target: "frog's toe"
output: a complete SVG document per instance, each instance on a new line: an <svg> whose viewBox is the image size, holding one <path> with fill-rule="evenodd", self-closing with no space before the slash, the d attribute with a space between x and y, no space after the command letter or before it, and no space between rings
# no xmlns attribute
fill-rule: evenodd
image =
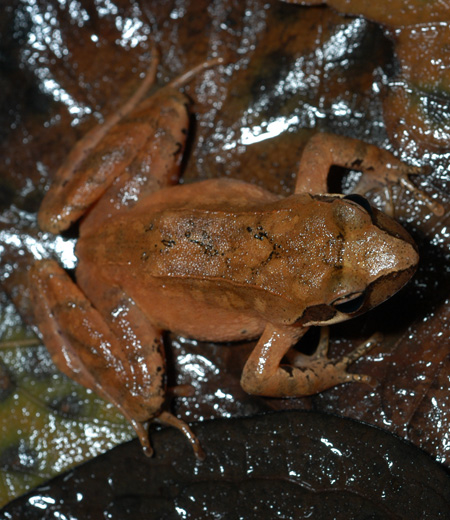
<svg viewBox="0 0 450 520"><path fill-rule="evenodd" d="M367 375L351 373L343 372L342 374L342 378L341 382L344 383L350 382L351 383L360 383L368 385L373 388L377 387L378 381L374 378Z"/></svg>
<svg viewBox="0 0 450 520"><path fill-rule="evenodd" d="M405 174L400 177L399 181L400 185L404 187L414 194L414 196L424 203L433 214L437 216L443 216L445 210L444 206L434 199L424 191L416 186L410 179L409 175ZM423 171L416 172L409 172L413 174L422 173L426 173Z"/></svg>
<svg viewBox="0 0 450 520"><path fill-rule="evenodd" d="M346 368L355 361L366 354L382 341L383 337L382 334L377 332L371 336L371 337L348 354L342 357L338 364Z"/></svg>
<svg viewBox="0 0 450 520"><path fill-rule="evenodd" d="M137 435L142 447L144 454L148 457L152 457L154 452L152 447L150 443L147 425L147 423L144 423L133 420L130 421Z"/></svg>
<svg viewBox="0 0 450 520"><path fill-rule="evenodd" d="M166 392L168 397L192 397L195 393L195 388L190 384L180 384L182 385L177 385L172 387L168 387Z"/></svg>
<svg viewBox="0 0 450 520"><path fill-rule="evenodd" d="M206 457L205 453L202 448L199 441L188 425L183 421L179 419L175 416L168 412L164 411L155 419L160 423L177 428L184 434L186 438L190 443L196 457L199 461L203 461Z"/></svg>

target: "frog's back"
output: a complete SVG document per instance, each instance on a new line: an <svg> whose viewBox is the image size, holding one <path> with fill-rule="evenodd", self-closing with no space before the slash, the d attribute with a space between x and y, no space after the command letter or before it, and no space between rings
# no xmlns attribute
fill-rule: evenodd
<svg viewBox="0 0 450 520"><path fill-rule="evenodd" d="M290 242L293 238L285 229L293 229L292 208L279 197L260 188L238 181L219 180L175 187L153 194L128 213L105 222L91 236L85 235L79 243L77 253L82 263L96 266L114 284L122 286L132 298L142 299L136 295L146 291L154 294L164 287L165 294L171 291L180 295L194 294L197 301L204 300L205 306L238 308L249 307L259 314L265 314L268 308L287 310L286 306L276 304L285 299L293 282L289 279L303 267L293 263L285 252L294 249ZM296 245L296 249L307 250L306 242L302 248ZM297 214L294 219L297 223L302 218ZM295 233L296 242L302 234ZM311 198L297 195L296 199ZM289 306L295 302L284 302Z"/></svg>
<svg viewBox="0 0 450 520"><path fill-rule="evenodd" d="M271 208L279 201L279 197L263 189L240 181L222 179L201 182L196 184L175 186L152 194L129 211L106 221L92 233L85 233L78 244L77 253L81 261L87 261L99 265L104 264L106 268L144 273L148 276L159 277L226 279L234 283L248 283L254 271L271 256L274 246L273 241L268 234L273 232L265 228L283 217L273 218L274 211L284 214L284 219L289 219L289 210Z"/></svg>
<svg viewBox="0 0 450 520"><path fill-rule="evenodd" d="M79 257L94 263L134 272L144 273L148 276L162 278L223 280L231 284L257 285L268 288L273 274L270 264L282 259L288 249L307 249L309 237L298 231L299 222L307 219L309 195L296 195L295 211L287 201L263 189L240 181L221 179L174 187L154 193L130 211L107 221L92 234L83 236L77 251ZM296 245L292 248L292 233L294 229ZM304 248L297 242L305 236Z"/></svg>

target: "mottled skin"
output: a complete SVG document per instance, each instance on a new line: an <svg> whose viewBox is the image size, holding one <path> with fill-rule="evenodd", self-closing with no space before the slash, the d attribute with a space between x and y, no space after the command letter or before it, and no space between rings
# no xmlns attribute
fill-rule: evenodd
<svg viewBox="0 0 450 520"><path fill-rule="evenodd" d="M91 274L122 287L156 327L204 340L219 341L253 338L261 334L267 323L304 327L309 325L311 310L325 304L330 307L320 313L320 321L341 321L342 317L332 305L346 297L366 293L376 283L378 293L367 295L370 308L392 293L391 275L395 275L395 290L399 277L410 276L418 256L411 241L402 228L373 208L373 218L357 203L337 197L300 194L281 199L269 192L240 181L221 179L165 189L149 196L126 214L104 222L94 229L82 230L77 250L79 260L78 279L84 288Z"/></svg>
<svg viewBox="0 0 450 520"><path fill-rule="evenodd" d="M413 241L398 223L370 206L364 199L314 193L326 193L326 178L335 153L328 161L320 148L329 149L330 142L340 152L350 150L350 158L339 159L342 164L356 159L359 167L377 179L385 179L386 160L372 160L376 147L364 144L365 156L354 157L356 141L322 134L315 137L305 150L294 195L284 198L242 181L221 179L170 187L176 180L187 128L186 98L169 86L130 110L93 144L87 135L82 159L60 169L38 215L42 229L59 232L85 213L76 250L78 261L75 284L54 260L39 261L31 271L36 320L44 341L58 367L71 377L113 402L133 424L147 453L151 453L145 424L154 419L179 427L186 433L199 457L202 453L197 441L186 425L163 409L166 391L162 332L166 330L203 340L222 342L260 337L242 372L242 385L247 392L270 396L306 396L347 381L370 382L369 377L346 373L346 367L374 345L375 337L339 361L326 358L327 342L323 340L314 356L296 355L289 366L280 365L282 358L311 325L328 325L359 315L388 298L410 279L419 260ZM406 177L406 166L389 154L390 176ZM108 150L112 165L98 165L95 159ZM117 166L117 157L126 157L123 170ZM310 164L316 154L317 168Z"/></svg>

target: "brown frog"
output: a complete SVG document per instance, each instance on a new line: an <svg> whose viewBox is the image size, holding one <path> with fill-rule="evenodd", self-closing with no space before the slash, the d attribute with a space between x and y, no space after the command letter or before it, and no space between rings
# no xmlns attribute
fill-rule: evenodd
<svg viewBox="0 0 450 520"><path fill-rule="evenodd" d="M361 195L327 195L326 182L330 165L336 163L361 169L376 183L408 182L409 168L389 153L355 140L318 133L308 144L303 155L294 195L284 198L247 183L227 178L175 186L188 127L187 98L177 89L190 75L165 87L141 102L141 98L154 77L157 59L138 93L100 127L95 128L75 146L44 200L38 217L41 228L55 233L65 229L82 216L77 249L76 284L54 260L39 261L30 272L36 322L55 363L63 372L113 403L131 421L147 454L152 454L146 424L153 419L182 429L201 458L201 447L187 425L163 409L166 396L164 348L161 334L165 330L198 339L219 342L260 338L242 372L242 386L248 393L282 397L310 395L344 382L371 382L368 376L346 373L347 366L375 345L376 336L342 359L327 359L327 340L323 339L314 356L295 355L287 366L281 360L311 326L324 326L357 316L392 296L410 279L419 261L416 246L406 231L395 221L373 207ZM416 190L433 207L434 203Z"/></svg>

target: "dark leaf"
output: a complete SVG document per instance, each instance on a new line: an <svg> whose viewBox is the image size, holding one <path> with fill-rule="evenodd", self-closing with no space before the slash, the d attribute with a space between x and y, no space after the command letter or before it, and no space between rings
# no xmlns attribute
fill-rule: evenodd
<svg viewBox="0 0 450 520"><path fill-rule="evenodd" d="M195 429L207 453L206 461L200 463L195 459L188 446L174 429L166 429L151 435L157 456L150 459L143 457L138 443L134 441L120 446L100 457L60 476L8 505L0 514L2 519L41 520L57 518L161 520L168 519L292 518L377 519L446 519L450 508L450 477L442 468L418 449L381 430L346 419L310 412L280 412L243 419L220 420L195 424Z"/></svg>

